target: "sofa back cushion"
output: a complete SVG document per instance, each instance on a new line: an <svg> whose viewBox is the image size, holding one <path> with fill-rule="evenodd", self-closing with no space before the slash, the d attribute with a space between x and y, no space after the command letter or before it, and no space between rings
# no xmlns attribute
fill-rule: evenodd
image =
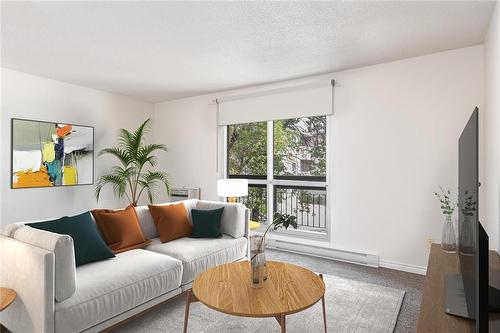
<svg viewBox="0 0 500 333"><path fill-rule="evenodd" d="M158 238L159 234L157 230L152 216L148 208L148 206L137 206L136 211L141 229L143 233L145 238L150 239Z"/></svg>
<svg viewBox="0 0 500 333"><path fill-rule="evenodd" d="M76 270L74 249L73 240L69 235L64 235L55 233L26 226L21 226L14 231L12 238L49 251L54 252L55 260L55 297L56 301L60 302L71 297L76 292Z"/></svg>
<svg viewBox="0 0 500 333"><path fill-rule="evenodd" d="M210 201L198 201L196 205L196 209L205 210L210 210L224 207L224 208L221 220L221 225L220 227L221 233L231 236L234 238L244 237L246 225L245 226L246 212L246 206L240 203L229 203Z"/></svg>

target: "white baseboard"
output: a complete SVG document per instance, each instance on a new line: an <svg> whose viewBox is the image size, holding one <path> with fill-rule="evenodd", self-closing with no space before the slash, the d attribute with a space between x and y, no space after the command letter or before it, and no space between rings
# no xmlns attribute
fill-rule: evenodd
<svg viewBox="0 0 500 333"><path fill-rule="evenodd" d="M422 275L426 275L426 267L407 264L396 262L385 260L380 260L379 263L380 267L382 267L396 270L408 272Z"/></svg>

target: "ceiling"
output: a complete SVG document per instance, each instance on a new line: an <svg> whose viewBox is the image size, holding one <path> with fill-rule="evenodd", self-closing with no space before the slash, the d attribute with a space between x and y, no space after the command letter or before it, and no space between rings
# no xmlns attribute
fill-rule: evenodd
<svg viewBox="0 0 500 333"><path fill-rule="evenodd" d="M213 92L352 68L479 44L484 40L494 3L481 1L459 2L246 2L159 2L151 1L123 2L3 2L1 17L1 66L8 68L75 84L131 96L145 101L156 102Z"/></svg>

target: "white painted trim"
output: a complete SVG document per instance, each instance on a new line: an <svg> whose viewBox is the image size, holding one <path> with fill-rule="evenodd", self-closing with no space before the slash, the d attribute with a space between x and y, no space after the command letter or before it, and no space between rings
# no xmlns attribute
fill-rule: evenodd
<svg viewBox="0 0 500 333"><path fill-rule="evenodd" d="M269 224L273 221L274 209L274 121L270 119L267 123L267 150L266 154L267 160L267 185L266 189L267 193L267 220Z"/></svg>
<svg viewBox="0 0 500 333"><path fill-rule="evenodd" d="M419 266L391 261L381 259L379 262L380 267L382 267L396 270L401 271L423 275L426 275L426 272L427 268L423 266Z"/></svg>

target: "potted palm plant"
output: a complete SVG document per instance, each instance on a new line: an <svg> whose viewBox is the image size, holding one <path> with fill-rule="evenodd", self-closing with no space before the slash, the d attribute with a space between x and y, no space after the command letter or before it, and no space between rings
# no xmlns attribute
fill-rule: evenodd
<svg viewBox="0 0 500 333"><path fill-rule="evenodd" d="M132 206L136 206L143 193L146 193L150 203L152 203L157 194L158 187L163 187L168 195L170 192L170 186L168 174L162 171L154 171L150 169L155 167L158 159L154 153L158 151L167 151L167 147L163 144L144 144L145 137L150 131L150 119L146 119L135 131L131 132L125 129L119 129L118 144L114 147L104 149L99 152L99 156L104 155L111 155L115 157L119 160L120 164L112 167L109 172L101 176L97 181L95 187L95 191L96 199L99 200L100 195L102 188L108 185L112 186L114 194L118 198L126 197Z"/></svg>

